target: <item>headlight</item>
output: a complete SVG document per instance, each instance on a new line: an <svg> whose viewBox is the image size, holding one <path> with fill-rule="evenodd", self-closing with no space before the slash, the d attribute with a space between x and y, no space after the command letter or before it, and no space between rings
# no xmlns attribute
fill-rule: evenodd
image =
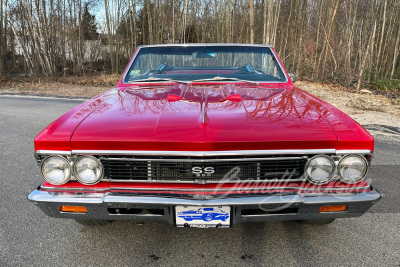
<svg viewBox="0 0 400 267"><path fill-rule="evenodd" d="M67 159L64 158L60 156L53 156L46 158L42 164L41 170L44 178L48 182L55 185L61 185L67 183L71 176L71 166Z"/></svg>
<svg viewBox="0 0 400 267"><path fill-rule="evenodd" d="M338 174L340 179L344 182L352 184L352 183L356 183L363 179L367 172L368 166L368 164L365 158L359 155L349 155L344 157L339 161L338 168Z"/></svg>
<svg viewBox="0 0 400 267"><path fill-rule="evenodd" d="M335 163L333 159L331 157L323 155L319 155L311 158L308 162L305 169L305 174L307 179L311 182L315 184L324 184L328 182L333 176L335 172Z"/></svg>
<svg viewBox="0 0 400 267"><path fill-rule="evenodd" d="M103 167L101 163L97 158L90 156L82 156L77 159L74 164L74 173L76 177L81 183L90 185L99 182L102 177L103 173Z"/></svg>

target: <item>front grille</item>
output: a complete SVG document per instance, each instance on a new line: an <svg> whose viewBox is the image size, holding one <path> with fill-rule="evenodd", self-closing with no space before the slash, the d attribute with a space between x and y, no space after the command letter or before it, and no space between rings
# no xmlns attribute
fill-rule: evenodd
<svg viewBox="0 0 400 267"><path fill-rule="evenodd" d="M142 161L138 161L116 160L110 160L101 160L103 165L105 178L109 179L118 180L149 180L148 171L149 170L148 165L152 162Z"/></svg>
<svg viewBox="0 0 400 267"><path fill-rule="evenodd" d="M228 180L233 180L239 178L240 180L247 179L255 179L257 176L257 163L249 162L232 162L210 162L206 163L186 162L156 162L152 164L151 173L152 177L157 180L191 181L195 179L204 179L210 181L218 181L223 179Z"/></svg>
<svg viewBox="0 0 400 267"><path fill-rule="evenodd" d="M148 158L111 157L102 156L100 159L104 167L105 179L124 181L142 180L165 181L204 182L217 182L223 180L231 181L236 180L295 180L302 179L305 165L307 161L308 156L295 157L243 158L231 158L227 159L221 158L208 158L204 159L184 158Z"/></svg>

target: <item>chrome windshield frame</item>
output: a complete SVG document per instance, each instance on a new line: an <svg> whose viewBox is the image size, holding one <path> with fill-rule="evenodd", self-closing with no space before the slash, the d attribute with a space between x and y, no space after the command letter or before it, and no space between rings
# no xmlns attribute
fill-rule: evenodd
<svg viewBox="0 0 400 267"><path fill-rule="evenodd" d="M141 49L145 48L162 47L192 47L197 46L201 47L202 46L206 47L217 46L227 46L250 47L262 47L270 49L272 54L284 77L284 81L251 81L259 84L263 83L266 84L270 83L275 84L287 83L289 80L287 73L281 62L278 58L276 52L272 49L273 47L272 45L252 44L246 44L224 43L191 43L189 44L172 44L150 45L142 45L137 47L137 50L128 65L125 71L121 80L124 85L134 85L135 83L134 81L130 82L125 82L128 74L139 53ZM239 81L211 81L207 83L229 84L233 83L237 83ZM182 79L182 82L186 82L189 84L193 82L191 80L187 81ZM148 82L151 83L171 83L169 82L158 82Z"/></svg>

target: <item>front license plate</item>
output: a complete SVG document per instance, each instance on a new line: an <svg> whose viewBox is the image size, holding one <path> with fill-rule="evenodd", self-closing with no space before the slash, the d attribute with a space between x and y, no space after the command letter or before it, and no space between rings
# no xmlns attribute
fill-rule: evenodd
<svg viewBox="0 0 400 267"><path fill-rule="evenodd" d="M195 227L199 228L220 227L230 227L230 214L231 208L228 206L209 206L205 207L187 206L176 206L176 227Z"/></svg>

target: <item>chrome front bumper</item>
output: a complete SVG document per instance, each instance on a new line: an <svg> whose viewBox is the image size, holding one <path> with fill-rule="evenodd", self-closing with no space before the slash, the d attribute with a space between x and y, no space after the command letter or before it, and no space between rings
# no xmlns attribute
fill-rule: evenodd
<svg viewBox="0 0 400 267"><path fill-rule="evenodd" d="M298 220L355 217L361 216L374 204L380 199L380 195L373 187L370 191L348 194L299 195L301 194L281 195L246 196L218 198L203 200L198 200L188 196L167 197L167 196L129 194L123 193L63 193L35 190L29 194L28 199L37 205L43 212L52 217L93 220L129 220L140 222L156 221L175 224L175 205L204 207L209 206L230 206L232 211L231 218L231 225L247 222L258 222L284 220ZM320 207L330 205L348 205L348 211L323 213L319 212ZM58 209L62 206L83 206L87 207L87 213L82 214L76 213L64 213Z"/></svg>

